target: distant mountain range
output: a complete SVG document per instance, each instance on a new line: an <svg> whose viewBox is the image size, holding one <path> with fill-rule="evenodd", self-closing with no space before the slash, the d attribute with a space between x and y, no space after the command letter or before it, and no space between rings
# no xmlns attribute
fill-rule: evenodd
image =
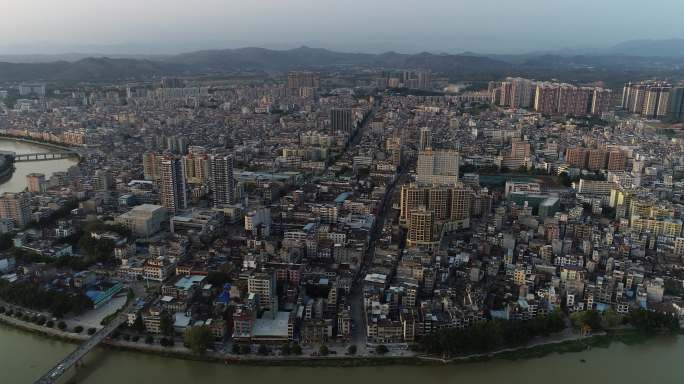
<svg viewBox="0 0 684 384"><path fill-rule="evenodd" d="M438 71L459 71L472 76L505 70L511 68L511 64L493 58L464 55L437 55L429 53L409 54L402 54L391 52L380 54L345 53L316 48L302 47L289 50L273 50L261 48L249 48L199 51L171 56L161 56L154 59L108 58L82 58L72 62L65 61L30 63L0 63L0 81L89 81L146 78L154 75L216 73L240 70L271 71L279 71L299 69L317 69L355 67L414 68L428 68Z"/></svg>
<svg viewBox="0 0 684 384"><path fill-rule="evenodd" d="M123 55L94 58L78 54L46 55L0 56L0 82L33 81L63 82L133 80L166 75L216 73L244 70L251 71L283 71L301 69L331 70L355 67L372 68L424 68L453 75L454 79L475 80L493 79L511 75L516 75L543 78L557 77L580 81L592 80L595 76L585 72L590 71L610 77L623 73L638 72L676 74L684 68L684 39L646 40L625 42L604 50L566 50L515 55L485 55L473 53L451 54L437 54L424 52L413 54L390 52L378 54L337 52L325 49L304 47L286 50L277 50L253 47L236 49L206 50L174 55L139 56ZM15 62L17 58L25 58L28 63Z"/></svg>
<svg viewBox="0 0 684 384"><path fill-rule="evenodd" d="M668 39L664 40L636 40L624 42L616 45L608 49L608 53L617 54L623 54L633 56L658 57L684 57L684 39Z"/></svg>

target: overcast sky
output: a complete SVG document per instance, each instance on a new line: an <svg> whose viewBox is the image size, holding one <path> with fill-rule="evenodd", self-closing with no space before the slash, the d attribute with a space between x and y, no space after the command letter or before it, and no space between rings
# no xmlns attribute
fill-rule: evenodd
<svg viewBox="0 0 684 384"><path fill-rule="evenodd" d="M405 51L512 53L573 47L602 47L632 39L684 37L684 0L678 0L388 0L4 0L0 10L0 53L62 53L68 51L115 53L168 53L207 48L231 48L249 45L282 48L304 45L354 51Z"/></svg>

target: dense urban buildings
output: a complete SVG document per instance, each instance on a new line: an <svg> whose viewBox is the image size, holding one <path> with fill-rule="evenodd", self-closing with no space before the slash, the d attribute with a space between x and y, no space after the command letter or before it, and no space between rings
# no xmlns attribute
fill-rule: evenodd
<svg viewBox="0 0 684 384"><path fill-rule="evenodd" d="M62 314L72 330L84 314L101 313L120 296L134 298L122 310L127 324L111 334L110 344L150 337L152 342L133 345L140 348L174 347L174 352L195 354L200 350L220 359L279 358L298 350L309 357L338 356L446 356L460 352L444 348L456 334L480 339L482 328L526 329L520 345L532 339L581 338L602 327L628 327L635 314L676 321L684 315L681 267L684 263L684 138L680 133L682 88L662 82L637 82L626 85L622 102L604 83L568 83L511 77L475 86L451 83L447 74L416 68L345 68L334 71L239 72L220 79L202 76L162 77L131 83L29 86L14 84L1 87L25 100L3 108L0 133L10 138L45 145L74 158L62 171L24 173L20 190L0 195L0 231L9 247L0 253L2 293L30 283L51 294L83 297L84 308L66 308ZM193 349L192 332L204 332L209 344ZM8 165L27 158L13 153L3 153ZM541 323L550 326L548 335L533 333ZM496 349L509 346L498 338Z"/></svg>

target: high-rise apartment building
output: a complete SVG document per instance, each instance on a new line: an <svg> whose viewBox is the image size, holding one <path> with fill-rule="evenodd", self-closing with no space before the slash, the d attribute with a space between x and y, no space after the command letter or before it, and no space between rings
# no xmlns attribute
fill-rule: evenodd
<svg viewBox="0 0 684 384"><path fill-rule="evenodd" d="M430 246L434 245L435 239L435 215L433 211L426 210L426 207L421 207L408 213L408 227L407 244L409 247L416 246Z"/></svg>
<svg viewBox="0 0 684 384"><path fill-rule="evenodd" d="M593 88L583 87L578 87L567 84L561 84L559 87L557 114L561 115L578 116L586 115L590 112L589 109L591 105L590 99L593 95Z"/></svg>
<svg viewBox="0 0 684 384"><path fill-rule="evenodd" d="M261 309L276 312L278 309L277 290L275 273L271 272L254 272L248 279L248 293L258 295L259 305Z"/></svg>
<svg viewBox="0 0 684 384"><path fill-rule="evenodd" d="M470 190L458 184L452 186L438 185L428 185L410 184L402 186L400 200L400 221L407 224L409 213L422 207L434 213L435 221L444 221L448 222L468 219L470 216L470 207L472 194Z"/></svg>
<svg viewBox="0 0 684 384"><path fill-rule="evenodd" d="M27 195L23 193L12 193L6 192L0 196L0 218L11 220L15 227L23 227L30 223L31 219L31 211L29 199Z"/></svg>
<svg viewBox="0 0 684 384"><path fill-rule="evenodd" d="M596 116L600 116L604 113L610 111L612 103L613 92L611 90L602 88L594 88L593 92L591 108L591 114Z"/></svg>
<svg viewBox="0 0 684 384"><path fill-rule="evenodd" d="M26 179L28 192L35 193L44 193L46 190L46 179L45 174L41 173L31 173L26 176Z"/></svg>
<svg viewBox="0 0 684 384"><path fill-rule="evenodd" d="M651 118L661 118L666 116L668 112L670 104L670 94L672 87L668 82L648 81L637 83L626 83L623 89L622 104L622 108L629 112Z"/></svg>
<svg viewBox="0 0 684 384"><path fill-rule="evenodd" d="M541 83L537 85L535 97L534 109L541 114L550 115L557 113L558 98L559 92L559 88L551 83Z"/></svg>
<svg viewBox="0 0 684 384"><path fill-rule="evenodd" d="M602 149L590 149L587 153L587 164L586 168L592 171L596 171L604 169L606 161L606 151Z"/></svg>
<svg viewBox="0 0 684 384"><path fill-rule="evenodd" d="M187 181L188 184L195 185L205 185L209 183L210 167L209 155L190 153L182 158L182 162Z"/></svg>
<svg viewBox="0 0 684 384"><path fill-rule="evenodd" d="M546 82L537 84L534 100L534 107L537 112L548 115L568 115L572 116L599 115L609 111L612 97L612 90L595 87L578 87L568 84L550 83Z"/></svg>
<svg viewBox="0 0 684 384"><path fill-rule="evenodd" d="M627 157L624 151L618 150L612 150L608 152L607 158L606 169L610 171L624 171L626 167Z"/></svg>
<svg viewBox="0 0 684 384"><path fill-rule="evenodd" d="M416 89L428 90L432 88L432 74L430 70L416 70L412 71L403 71L401 80L405 88Z"/></svg>
<svg viewBox="0 0 684 384"><path fill-rule="evenodd" d="M230 205L235 203L235 197L234 166L234 160L232 156L222 155L210 155L211 187L213 193L214 207L222 207L226 205Z"/></svg>
<svg viewBox="0 0 684 384"><path fill-rule="evenodd" d="M424 151L430 148L432 148L432 140L431 129L427 127L424 127L420 129L419 134L420 134L419 141L419 151Z"/></svg>
<svg viewBox="0 0 684 384"><path fill-rule="evenodd" d="M528 79L518 78L510 78L506 80L510 85L510 107L515 108L528 108L533 105L534 95L536 84L534 81Z"/></svg>
<svg viewBox="0 0 684 384"><path fill-rule="evenodd" d="M147 152L143 154L143 171L145 180L158 181L160 177L160 164L162 156L153 152Z"/></svg>
<svg viewBox="0 0 684 384"><path fill-rule="evenodd" d="M512 83L509 81L505 81L501 82L500 92L500 96L499 101L501 106L505 106L506 107L511 105L512 101Z"/></svg>
<svg viewBox="0 0 684 384"><path fill-rule="evenodd" d="M417 175L416 179L418 183L435 184L454 184L458 182L459 170L459 152L451 150L435 150L429 149L419 154L417 164Z"/></svg>
<svg viewBox="0 0 684 384"><path fill-rule="evenodd" d="M518 169L522 167L527 168L530 162L530 146L528 142L522 141L518 138L512 140L510 150L503 151L501 158L501 166L510 169Z"/></svg>
<svg viewBox="0 0 684 384"><path fill-rule="evenodd" d="M670 97L669 116L672 121L677 122L684 122L684 86L673 88Z"/></svg>
<svg viewBox="0 0 684 384"><path fill-rule="evenodd" d="M320 88L320 73L316 72L302 71L293 71L288 74L288 89L309 88Z"/></svg>
<svg viewBox="0 0 684 384"><path fill-rule="evenodd" d="M566 149L565 154L565 163L572 167L581 169L585 167L586 163L586 149L579 147L572 147Z"/></svg>
<svg viewBox="0 0 684 384"><path fill-rule="evenodd" d="M339 132L343 132L351 134L353 130L354 126L354 121L352 115L352 110L348 108L332 108L330 112L331 127L332 133Z"/></svg>
<svg viewBox="0 0 684 384"><path fill-rule="evenodd" d="M160 166L160 181L159 185L161 205L166 208L169 212L173 213L187 208L187 194L186 179L183 171L183 167L180 159L169 155L161 157Z"/></svg>

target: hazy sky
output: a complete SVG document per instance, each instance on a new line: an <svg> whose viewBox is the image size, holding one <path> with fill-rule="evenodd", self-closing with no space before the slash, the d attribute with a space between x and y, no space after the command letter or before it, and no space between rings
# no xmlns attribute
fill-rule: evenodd
<svg viewBox="0 0 684 384"><path fill-rule="evenodd" d="M601 47L632 39L684 37L684 1L680 0L409 0L35 0L4 0L0 10L0 53L50 53L80 50L109 50L115 53L160 53L205 48L229 48L248 45L274 47L306 45L354 51L375 51L394 50L412 52L424 50L450 52L471 51L493 53L512 53L569 47Z"/></svg>

